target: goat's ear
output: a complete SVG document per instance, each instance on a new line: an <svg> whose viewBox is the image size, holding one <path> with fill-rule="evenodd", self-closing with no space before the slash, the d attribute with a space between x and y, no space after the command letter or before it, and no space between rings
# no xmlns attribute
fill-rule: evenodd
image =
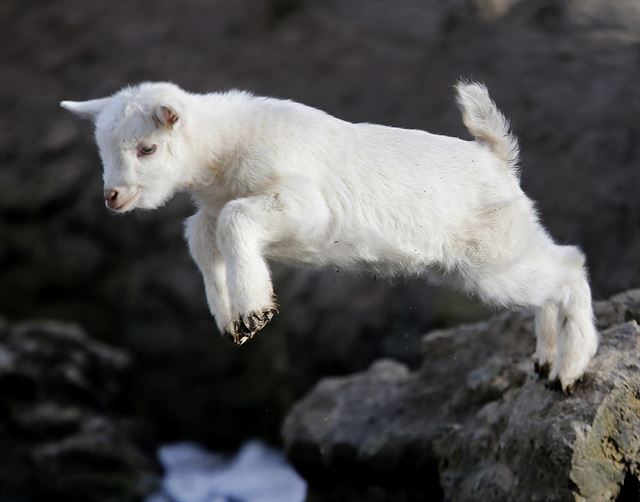
<svg viewBox="0 0 640 502"><path fill-rule="evenodd" d="M74 101L63 101L59 104L64 108L74 113L83 118L94 120L107 103L110 98L101 98L92 100L78 102Z"/></svg>
<svg viewBox="0 0 640 502"><path fill-rule="evenodd" d="M162 105L157 108L154 114L154 120L157 124L167 128L175 128L180 120L180 116L177 111L173 107L166 105Z"/></svg>

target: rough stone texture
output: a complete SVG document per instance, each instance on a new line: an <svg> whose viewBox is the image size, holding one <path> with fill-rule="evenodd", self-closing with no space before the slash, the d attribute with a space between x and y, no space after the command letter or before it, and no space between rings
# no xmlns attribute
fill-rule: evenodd
<svg viewBox="0 0 640 502"><path fill-rule="evenodd" d="M131 361L125 353L92 340L74 325L51 322L33 322L11 325L0 321L0 502L56 501L65 502L122 502L140 500L152 487L155 467L140 424L117 412L122 379Z"/></svg>
<svg viewBox="0 0 640 502"><path fill-rule="evenodd" d="M532 315L521 312L501 314L487 321L425 335L423 366L413 373L400 363L386 359L374 363L368 371L347 377L323 379L290 413L282 430L289 458L310 483L310 501L421 501L425 500L490 501L640 500L640 325L640 290L632 290L595 305L596 313L602 337L600 350L574 394L568 397L551 389L535 375L530 357L534 348Z"/></svg>
<svg viewBox="0 0 640 502"><path fill-rule="evenodd" d="M236 87L302 101L348 120L379 122L468 138L453 100L452 83L462 74L484 80L522 142L524 188L537 201L544 221L558 241L579 244L586 250L596 293L604 295L637 285L640 280L640 198L636 192L640 184L639 11L637 0L271 0L142 0L134 2L59 0L54 2L0 1L0 31L7 40L0 48L0 311L13 318L44 317L77 321L95 336L130 348L139 364L128 391L135 410L153 418L166 439L188 436L229 447L250 435L274 435L293 394L305 391L320 375L341 374L366 368L374 357L388 356L414 364L420 333L470 315L461 301L416 281L409 286L344 275L344 271L275 271L281 313L264 333L238 351L218 336L207 309L201 280L182 239L182 220L192 212L187 197L180 197L158 212L119 217L107 214L102 201L101 171L90 127L57 106L60 99L84 99L110 93L131 81L169 79L198 92Z"/></svg>

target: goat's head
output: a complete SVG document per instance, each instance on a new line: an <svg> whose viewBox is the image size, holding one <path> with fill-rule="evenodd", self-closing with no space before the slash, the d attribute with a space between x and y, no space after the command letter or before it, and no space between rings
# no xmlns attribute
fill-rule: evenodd
<svg viewBox="0 0 640 502"><path fill-rule="evenodd" d="M183 185L185 177L184 168L189 165L188 149L184 147L184 124L183 109L187 93L171 83L144 83L134 87L126 88L110 97L81 102L63 101L60 105L82 117L92 119L95 124L95 136L103 166L104 194L106 206L116 212L126 212L136 208L154 209L166 202Z"/></svg>

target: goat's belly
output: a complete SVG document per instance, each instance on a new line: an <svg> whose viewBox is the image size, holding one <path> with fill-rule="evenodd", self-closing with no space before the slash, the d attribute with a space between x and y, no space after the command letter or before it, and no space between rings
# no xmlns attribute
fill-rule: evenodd
<svg viewBox="0 0 640 502"><path fill-rule="evenodd" d="M283 242L271 243L265 251L265 256L270 260L283 263L295 265L322 266L332 265L346 267L353 265L357 260L353 247L346 245L339 240L313 243L297 241L298 240L288 240Z"/></svg>
<svg viewBox="0 0 640 502"><path fill-rule="evenodd" d="M423 273L425 269L438 261L433 249L429 246L428 242L412 243L403 242L384 236L379 236L365 241L355 241L351 239L337 237L319 242L304 242L296 240L291 240L271 244L264 252L267 259L278 262L295 265L320 266L335 266L347 269L369 269L378 273L394 275L400 273Z"/></svg>

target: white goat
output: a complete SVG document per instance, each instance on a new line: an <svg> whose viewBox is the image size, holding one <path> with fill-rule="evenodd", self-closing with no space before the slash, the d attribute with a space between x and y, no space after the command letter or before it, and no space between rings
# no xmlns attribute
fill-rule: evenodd
<svg viewBox="0 0 640 502"><path fill-rule="evenodd" d="M104 167L106 206L119 213L137 208L156 209L181 189L191 192L198 211L185 222L189 250L203 275L208 304L220 330L240 345L264 328L277 310L266 258L283 262L371 269L384 274L434 274L496 306L537 306L535 361L538 369L569 391L597 350L598 336L593 323L591 296L582 253L576 247L556 245L540 224L533 204L520 188L517 167L519 147L505 120L481 83L458 83L457 96L464 122L476 141L365 123L355 125L301 104L236 91L199 95L186 92L171 83L146 83L124 89L110 97L82 102L62 101L62 107L95 121L97 142Z"/></svg>

